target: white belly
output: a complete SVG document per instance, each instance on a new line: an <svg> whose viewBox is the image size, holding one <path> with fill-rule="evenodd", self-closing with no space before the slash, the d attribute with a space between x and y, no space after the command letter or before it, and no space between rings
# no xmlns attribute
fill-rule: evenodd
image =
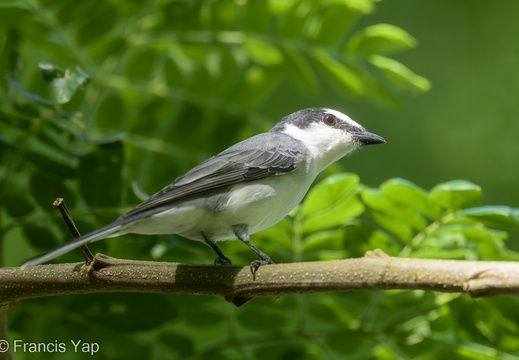
<svg viewBox="0 0 519 360"><path fill-rule="evenodd" d="M193 240L204 241L203 236L214 241L237 239L230 228L234 225L248 224L250 234L257 232L272 226L284 218L303 198L315 177L309 176L302 171L297 171L289 174L275 176L257 181L253 181L233 186L230 191L223 193L214 193L207 197L187 202L147 218L134 222L125 227L120 233L159 234L177 234ZM214 209L215 198L220 204L219 209Z"/></svg>

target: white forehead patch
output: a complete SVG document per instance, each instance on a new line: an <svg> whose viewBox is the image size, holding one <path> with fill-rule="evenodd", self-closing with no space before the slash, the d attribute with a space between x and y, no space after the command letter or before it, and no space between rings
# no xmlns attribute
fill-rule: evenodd
<svg viewBox="0 0 519 360"><path fill-rule="evenodd" d="M348 116L338 111L333 109L325 108L325 112L329 114L333 115L337 118L353 126L357 127L361 127L360 124L359 124L353 120Z"/></svg>

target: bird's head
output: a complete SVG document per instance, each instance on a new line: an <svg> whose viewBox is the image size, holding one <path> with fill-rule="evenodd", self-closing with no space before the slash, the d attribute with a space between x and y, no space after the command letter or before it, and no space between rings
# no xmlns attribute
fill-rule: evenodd
<svg viewBox="0 0 519 360"><path fill-rule="evenodd" d="M366 131L366 129L346 115L336 110L325 108L311 108L298 111L283 118L271 131L277 131L282 132L302 142L308 149L312 158L318 166L320 171L347 154L353 150L362 146L375 144L386 143L385 139L375 134Z"/></svg>

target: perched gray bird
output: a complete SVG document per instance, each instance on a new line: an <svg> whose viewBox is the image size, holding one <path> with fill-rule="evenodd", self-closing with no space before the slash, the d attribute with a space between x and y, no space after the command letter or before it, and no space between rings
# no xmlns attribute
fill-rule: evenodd
<svg viewBox="0 0 519 360"><path fill-rule="evenodd" d="M178 234L189 239L201 241L210 246L219 255L214 264L231 264L231 260L217 247L216 241L239 239L257 253L261 259L251 262L251 270L254 274L260 265L273 264L272 259L250 242L249 235L270 227L282 220L303 198L317 175L324 169L356 148L366 145L385 143L383 138L370 132L341 112L325 108L309 108L294 113L285 117L269 131L252 137L236 144L196 166L142 203L126 213L110 224L66 243L25 263L22 267L44 263L84 244L129 233L146 234Z"/></svg>

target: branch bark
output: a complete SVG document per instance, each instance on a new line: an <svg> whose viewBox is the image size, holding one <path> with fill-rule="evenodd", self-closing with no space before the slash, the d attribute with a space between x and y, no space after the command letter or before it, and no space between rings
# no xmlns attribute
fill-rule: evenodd
<svg viewBox="0 0 519 360"><path fill-rule="evenodd" d="M91 264L77 263L33 266L22 270L18 268L0 268L0 305L6 305L24 299L38 297L103 292L127 292L172 293L222 296L227 300L239 306L256 297L274 296L323 292L335 292L365 290L416 289L464 293L476 297L509 294L519 294L519 263L515 262L416 259L390 257L379 251L373 251L360 258L331 261L282 264L261 266L254 280L249 267L200 265L123 260L97 254Z"/></svg>

